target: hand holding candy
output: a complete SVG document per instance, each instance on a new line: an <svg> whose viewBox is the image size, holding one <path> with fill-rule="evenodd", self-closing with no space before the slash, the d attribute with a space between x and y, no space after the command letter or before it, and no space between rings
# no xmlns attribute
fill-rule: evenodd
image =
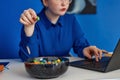
<svg viewBox="0 0 120 80"><path fill-rule="evenodd" d="M20 21L23 25L28 26L34 25L37 21L38 19L39 21L39 16L38 18L36 12L32 9L26 9L28 10L23 10L25 11L21 14Z"/></svg>
<svg viewBox="0 0 120 80"><path fill-rule="evenodd" d="M30 35L31 37L34 31L35 24L39 19L39 18L36 13L33 9L29 9L27 10L23 10L25 11L21 14L20 21L25 27L24 28L24 29L26 36L30 37Z"/></svg>

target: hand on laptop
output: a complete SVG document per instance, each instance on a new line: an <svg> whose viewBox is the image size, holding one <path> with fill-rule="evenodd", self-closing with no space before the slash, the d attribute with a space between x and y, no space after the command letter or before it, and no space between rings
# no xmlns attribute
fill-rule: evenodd
<svg viewBox="0 0 120 80"><path fill-rule="evenodd" d="M96 61L98 62L100 58L101 59L102 58L102 54L105 53L107 53L107 51L103 50L100 49L95 46L90 46L85 48L84 48L83 52L84 56L85 56L89 59L92 59L92 56L95 56Z"/></svg>

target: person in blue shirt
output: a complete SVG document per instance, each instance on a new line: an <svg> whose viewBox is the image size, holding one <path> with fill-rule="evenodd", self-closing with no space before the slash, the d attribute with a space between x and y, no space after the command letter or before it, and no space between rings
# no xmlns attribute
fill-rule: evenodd
<svg viewBox="0 0 120 80"><path fill-rule="evenodd" d="M86 38L85 39L84 34L77 20L73 14L68 14L66 13L70 4L73 1L71 0L41 0L44 6L44 7L40 13L36 14L36 12L32 9L31 8L26 10L21 14L20 21L23 25L21 32L21 37L19 54L21 59L24 61L25 61L29 58L33 57L48 56L55 56L62 57L69 56L69 53L71 49L72 47L74 51L79 57L86 57L90 59L91 59L94 54L97 62L100 58L101 60L103 50L100 49L95 46L91 46L88 42ZM41 18L39 19L41 20L37 21L37 17Z"/></svg>

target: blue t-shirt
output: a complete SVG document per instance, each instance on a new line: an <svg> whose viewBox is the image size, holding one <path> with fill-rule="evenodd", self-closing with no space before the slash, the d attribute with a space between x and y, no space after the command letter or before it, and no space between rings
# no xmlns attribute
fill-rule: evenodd
<svg viewBox="0 0 120 80"><path fill-rule="evenodd" d="M33 35L30 37L26 37L24 30L24 25L21 31L21 37L19 53L21 59L24 61L29 58L33 57L48 56L58 56L60 57L65 56L69 56L69 51L70 51L72 47L74 51L79 56L83 56L82 52L85 47L89 46L89 44L85 37L84 38L84 34L78 22L73 14L66 14L60 17L57 22L56 24L52 24L49 20L45 14L45 10L44 9L37 15L41 18L40 19L35 25L35 29Z"/></svg>

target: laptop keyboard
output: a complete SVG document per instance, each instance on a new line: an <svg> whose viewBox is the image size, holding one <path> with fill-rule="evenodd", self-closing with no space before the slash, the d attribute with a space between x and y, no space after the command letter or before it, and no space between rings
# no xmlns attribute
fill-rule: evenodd
<svg viewBox="0 0 120 80"><path fill-rule="evenodd" d="M107 65L108 61L103 61L105 62L99 61L100 62L92 61L86 61L88 60L84 61L81 63L81 66L85 66L95 68L101 68Z"/></svg>
<svg viewBox="0 0 120 80"><path fill-rule="evenodd" d="M104 70L107 65L110 58L108 57L104 57L100 60L98 61L100 62L96 62L95 59L89 60L88 59L86 60L77 61L73 62L70 63L71 66L80 67L82 67L88 69L100 70L104 71Z"/></svg>

